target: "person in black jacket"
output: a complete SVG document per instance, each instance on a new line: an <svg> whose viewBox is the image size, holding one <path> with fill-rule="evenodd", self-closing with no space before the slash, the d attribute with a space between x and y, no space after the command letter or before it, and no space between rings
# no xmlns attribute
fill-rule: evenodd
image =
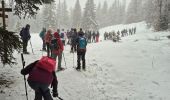
<svg viewBox="0 0 170 100"><path fill-rule="evenodd" d="M25 68L21 70L21 74L24 75L30 74L29 75L29 76L27 80L29 85L35 92L35 99L33 100L42 100L42 97L44 98L43 100L53 100L53 99L50 93L50 89L48 88L50 85L50 83L53 89L53 97L58 97L58 93L57 89L58 83L56 75L54 71L50 72L49 72L45 70L40 68L37 63L40 61L38 60L30 64Z"/></svg>
<svg viewBox="0 0 170 100"><path fill-rule="evenodd" d="M28 42L30 39L31 38L30 33L30 25L28 23L24 29L24 26L20 32L20 35L23 42L23 53L26 54L30 54L27 52L27 48Z"/></svg>

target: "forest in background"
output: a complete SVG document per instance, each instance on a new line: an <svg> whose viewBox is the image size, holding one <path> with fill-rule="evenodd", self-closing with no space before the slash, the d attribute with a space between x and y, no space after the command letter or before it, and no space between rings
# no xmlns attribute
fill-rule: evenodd
<svg viewBox="0 0 170 100"><path fill-rule="evenodd" d="M19 19L19 17L18 16L14 16L13 13L9 13L8 26L8 30L18 31L27 24L27 23L31 25L31 32L36 33L41 31L42 27L48 28L50 27L54 29L60 28L69 29L73 27L78 28L82 27L85 30L97 30L101 28L113 25L122 24L126 24L144 21L147 23L149 28L152 27L155 31L159 31L166 30L170 27L170 1L168 0L131 0L128 6L126 0L121 1L119 0L114 0L113 5L109 6L107 1L102 2L104 3L95 4L93 0L87 0L86 5L85 3L85 8L82 8L80 4L80 0L77 0L74 6L70 8L68 8L67 2L68 1L64 0L64 2L54 2L50 4L44 4L38 12L39 13L35 16L30 18L23 19Z"/></svg>

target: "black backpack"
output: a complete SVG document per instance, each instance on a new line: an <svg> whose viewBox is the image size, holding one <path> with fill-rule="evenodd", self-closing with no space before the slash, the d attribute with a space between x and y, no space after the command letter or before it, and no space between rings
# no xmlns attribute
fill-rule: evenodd
<svg viewBox="0 0 170 100"><path fill-rule="evenodd" d="M60 39L61 37L63 40L64 36L64 32L63 31L60 35Z"/></svg>
<svg viewBox="0 0 170 100"><path fill-rule="evenodd" d="M57 40L54 36L52 36L51 45L51 50L55 50L60 48L59 47Z"/></svg>

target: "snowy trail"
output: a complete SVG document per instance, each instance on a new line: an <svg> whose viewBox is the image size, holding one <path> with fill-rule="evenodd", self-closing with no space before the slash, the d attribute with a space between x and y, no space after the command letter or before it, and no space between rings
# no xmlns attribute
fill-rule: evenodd
<svg viewBox="0 0 170 100"><path fill-rule="evenodd" d="M170 63L170 41L164 37L170 33L166 32L161 33L147 33L139 34L123 38L120 43L114 43L111 41L105 41L98 43L93 43L88 45L86 57L87 71L77 72L73 67L73 54L70 53L70 46L66 45L64 53L65 57L67 66L67 70L57 73L59 84L58 88L59 92L59 96L66 100L170 100ZM6 93L0 93L0 100L26 100L25 93L23 76L19 73L22 68L20 54L16 53L18 65L12 67L13 69L9 67L2 68L2 72L6 73L6 77L10 77L15 83L2 91ZM32 42L35 55L32 54L28 55L24 55L26 63L26 65L40 58L41 56L47 54L40 51L41 47L41 41L36 33L32 35L32 40L37 40ZM28 89L29 100L34 100L34 92L27 85ZM76 59L76 54L74 54L74 65L75 67L77 62ZM62 66L66 67L63 59ZM31 52L31 49L28 50ZM57 98L53 99L57 100Z"/></svg>

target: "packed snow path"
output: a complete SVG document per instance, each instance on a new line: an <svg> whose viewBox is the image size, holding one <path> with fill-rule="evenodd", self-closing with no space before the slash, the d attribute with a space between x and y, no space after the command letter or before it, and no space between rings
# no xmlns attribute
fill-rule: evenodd
<svg viewBox="0 0 170 100"><path fill-rule="evenodd" d="M64 71L57 73L59 84L58 88L59 92L59 96L66 100L170 100L170 50L170 41L165 37L169 33L148 33L146 34L139 34L132 36L127 37L122 39L120 43L114 43L111 41L103 41L99 43L93 43L88 45L86 57L87 71L77 72L73 67L73 54L70 53L70 46L67 45L65 48L64 54L66 61L67 66L65 66L63 58L63 66L68 68ZM0 100L26 100L23 76L19 73L22 67L21 61L20 54L16 53L18 65L11 67L13 68L8 67L2 68L2 71L6 77L10 77L10 80L14 81L14 84L10 85L9 87L4 89L0 95ZM24 55L26 63L26 65L40 58L41 56L47 54L40 51L41 47L41 41L38 36L38 34L32 34L32 42L35 55L32 54L28 55ZM34 93L27 84L28 90L28 94L29 100L34 100ZM76 66L76 54L74 54L74 66ZM31 49L28 50L31 52ZM57 98L53 99L57 100Z"/></svg>

